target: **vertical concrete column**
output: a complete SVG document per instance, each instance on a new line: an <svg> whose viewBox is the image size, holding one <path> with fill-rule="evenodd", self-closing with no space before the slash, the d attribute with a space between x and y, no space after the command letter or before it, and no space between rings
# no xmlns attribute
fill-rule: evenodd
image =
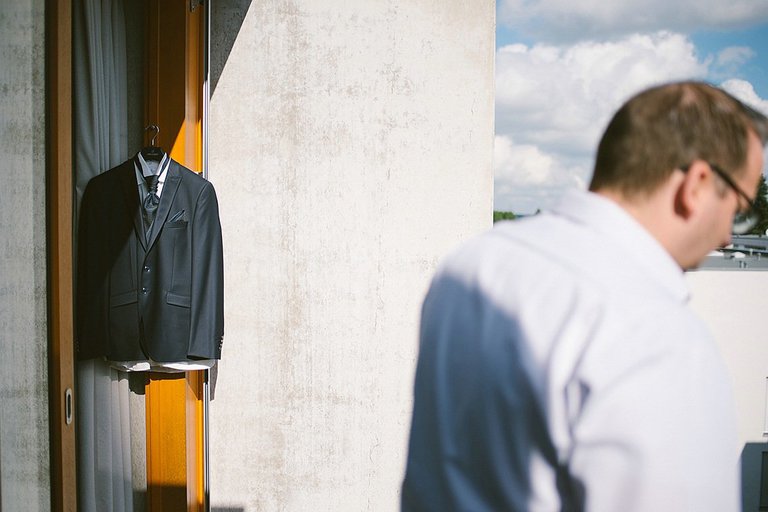
<svg viewBox="0 0 768 512"><path fill-rule="evenodd" d="M3 182L0 188L0 328L1 351L0 364L0 402L4 411L0 415L0 487L2 494L0 509L37 511L50 510L50 474L46 298L45 139L45 21L43 0L16 0L3 3L0 16L0 152L3 156Z"/></svg>
<svg viewBox="0 0 768 512"><path fill-rule="evenodd" d="M211 504L231 510L396 510L405 460L420 306L426 286L440 257L458 242L490 226L492 219L494 1L377 0L308 2L271 0L212 3L212 95L210 107L209 176L219 195L225 247L225 344L210 410Z"/></svg>

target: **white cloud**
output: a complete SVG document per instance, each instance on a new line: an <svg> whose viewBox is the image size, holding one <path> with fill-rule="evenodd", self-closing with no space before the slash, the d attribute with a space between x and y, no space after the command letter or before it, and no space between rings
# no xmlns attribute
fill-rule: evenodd
<svg viewBox="0 0 768 512"><path fill-rule="evenodd" d="M758 54L751 48L743 46L729 46L708 57L708 61L710 65L709 75L713 81L721 81L729 79L739 75L744 66Z"/></svg>
<svg viewBox="0 0 768 512"><path fill-rule="evenodd" d="M506 136L495 136L494 159L495 165L498 170L496 174L514 185L540 185L546 183L550 178L553 161L552 157L541 152L535 145L514 145L510 137Z"/></svg>
<svg viewBox="0 0 768 512"><path fill-rule="evenodd" d="M742 46L733 46L722 49L718 54L715 64L722 67L733 66L740 66L755 56L755 52L751 48Z"/></svg>
<svg viewBox="0 0 768 512"><path fill-rule="evenodd" d="M526 212L547 206L566 188L589 181L594 151L600 136L611 115L629 96L652 84L678 79L686 79L707 76L707 63L698 60L693 44L683 35L665 32L650 35L633 35L614 42L583 42L569 47L540 44L530 47L518 44L500 48L497 52L496 67L496 151L495 208Z"/></svg>
<svg viewBox="0 0 768 512"><path fill-rule="evenodd" d="M659 30L682 31L706 28L736 28L761 22L768 21L768 2L758 0L664 0L499 0L498 23L508 26L522 35L533 38L537 41L562 42L592 39L612 38L634 32L655 32Z"/></svg>
<svg viewBox="0 0 768 512"><path fill-rule="evenodd" d="M744 78L744 72L757 56L754 49L741 45L726 46L714 54L701 54L685 32L736 29L768 22L768 0L585 0L498 0L498 25L511 28L518 40L534 40L536 44L514 44L498 48L496 56L496 151L495 208L526 212L550 206L564 190L588 181L598 139L613 112L631 95L651 85L674 80L699 79L723 84L724 88L762 112L768 113L768 104Z"/></svg>
<svg viewBox="0 0 768 512"><path fill-rule="evenodd" d="M568 167L553 154L544 153L537 146L529 144L515 144L509 136L497 135L495 139L494 156L495 180L495 191L494 210L513 211L520 213L532 213L560 195L564 190L576 187L584 188L588 169L576 166ZM546 200L542 205L542 197Z"/></svg>
<svg viewBox="0 0 768 512"><path fill-rule="evenodd" d="M768 115L768 101L758 96L752 84L742 79L729 79L721 84L722 88L746 104L757 110L765 115Z"/></svg>
<svg viewBox="0 0 768 512"><path fill-rule="evenodd" d="M682 35L662 32L654 35L634 35L617 42L603 43L585 42L569 47L546 45L527 46L518 44L500 48L497 52L496 66L497 70L496 86L497 128L503 131L511 129L520 131L520 141L535 137L537 142L555 141L582 149L602 127L595 121L607 121L606 116L623 100L636 91L648 85L675 78L703 76L707 67L696 59L693 45ZM573 138L575 133L582 134L575 142Z"/></svg>

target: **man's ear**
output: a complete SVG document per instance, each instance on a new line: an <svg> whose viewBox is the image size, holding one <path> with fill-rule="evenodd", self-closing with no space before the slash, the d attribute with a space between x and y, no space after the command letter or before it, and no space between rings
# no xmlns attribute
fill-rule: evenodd
<svg viewBox="0 0 768 512"><path fill-rule="evenodd" d="M708 197L710 184L712 177L708 164L702 160L694 160L683 174L683 179L678 183L678 187L675 195L675 213L685 219L689 218L702 208L706 207L705 202Z"/></svg>

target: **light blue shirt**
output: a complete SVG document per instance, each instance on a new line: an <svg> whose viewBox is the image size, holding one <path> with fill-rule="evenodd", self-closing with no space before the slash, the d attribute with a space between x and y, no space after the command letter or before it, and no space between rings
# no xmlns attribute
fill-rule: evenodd
<svg viewBox="0 0 768 512"><path fill-rule="evenodd" d="M615 511L735 511L739 509L738 449L735 410L727 373L709 333L688 307L688 291L681 268L647 231L615 203L592 193L573 192L555 209L527 219L498 223L495 228L460 247L441 264L423 306L419 357L415 386L413 419L402 499L403 510L541 511L566 510Z"/></svg>

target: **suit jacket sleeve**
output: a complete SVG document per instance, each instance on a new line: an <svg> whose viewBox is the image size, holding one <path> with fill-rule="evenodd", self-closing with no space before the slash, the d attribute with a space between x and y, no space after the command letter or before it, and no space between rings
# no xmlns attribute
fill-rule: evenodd
<svg viewBox="0 0 768 512"><path fill-rule="evenodd" d="M100 202L99 192L94 190L93 184L89 183L84 193L79 216L77 252L76 310L75 349L78 359L86 359L96 357L103 353L102 343L107 339L107 334L105 305L102 299L105 294L105 287L107 270L104 265L103 250L97 233L100 231L104 216L99 214Z"/></svg>
<svg viewBox="0 0 768 512"><path fill-rule="evenodd" d="M193 258L191 298L191 325L188 352L189 359L220 359L224 326L223 313L223 248L217 198L212 184L207 181L198 198L193 218L192 229L192 244Z"/></svg>

